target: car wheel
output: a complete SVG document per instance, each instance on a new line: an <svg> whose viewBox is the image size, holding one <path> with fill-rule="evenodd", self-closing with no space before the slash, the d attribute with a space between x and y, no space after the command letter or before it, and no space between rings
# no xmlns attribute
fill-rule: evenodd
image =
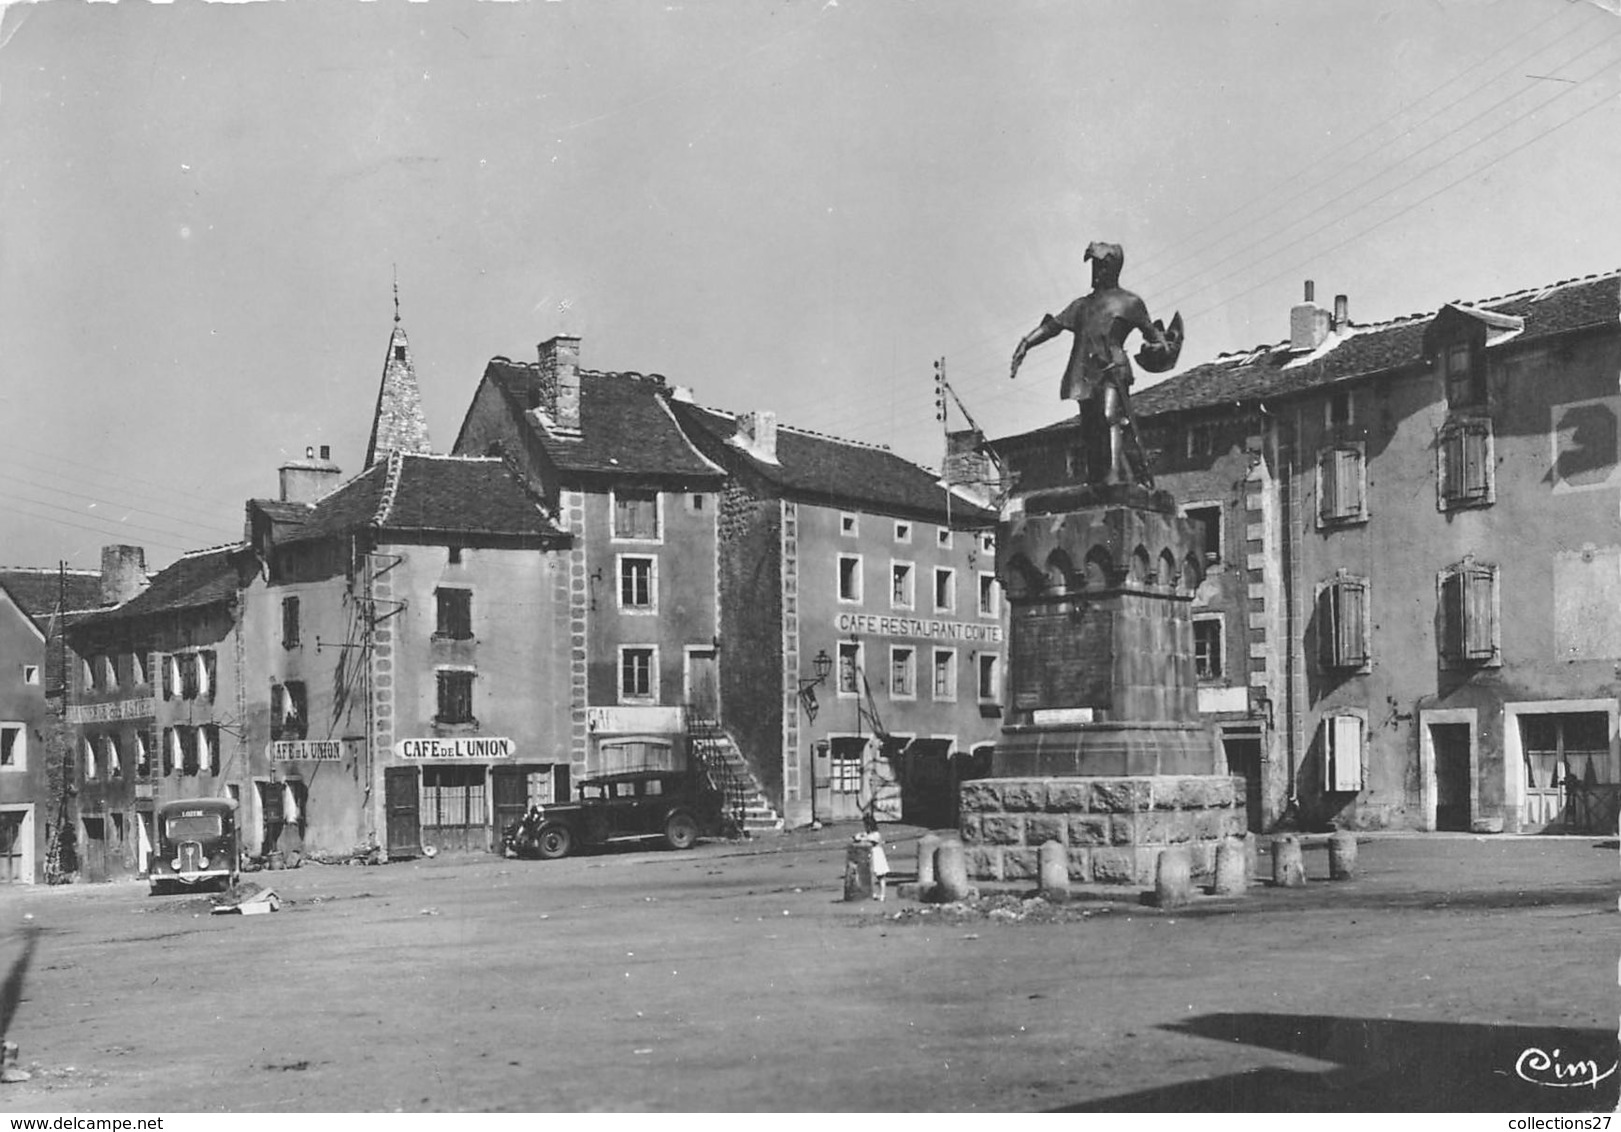
<svg viewBox="0 0 1621 1132"><path fill-rule="evenodd" d="M670 815L665 824L664 837L671 849L682 850L691 848L697 839L698 831L696 822L690 814L679 811Z"/></svg>
<svg viewBox="0 0 1621 1132"><path fill-rule="evenodd" d="M562 858L568 854L572 846L573 837L569 829L562 825L553 823L542 826L535 837L535 849L539 857L548 860Z"/></svg>

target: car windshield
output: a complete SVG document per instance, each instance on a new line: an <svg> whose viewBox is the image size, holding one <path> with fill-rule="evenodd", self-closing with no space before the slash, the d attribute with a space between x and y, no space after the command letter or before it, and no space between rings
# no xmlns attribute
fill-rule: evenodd
<svg viewBox="0 0 1621 1132"><path fill-rule="evenodd" d="M198 810L184 811L167 817L165 824L165 833L168 838L175 841L207 839L220 836L222 832L222 821L219 813Z"/></svg>

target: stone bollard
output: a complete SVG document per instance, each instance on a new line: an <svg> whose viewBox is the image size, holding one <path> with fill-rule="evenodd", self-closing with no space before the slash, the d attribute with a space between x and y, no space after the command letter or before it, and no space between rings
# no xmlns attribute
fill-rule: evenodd
<svg viewBox="0 0 1621 1132"><path fill-rule="evenodd" d="M952 902L966 899L969 889L965 853L963 845L959 840L942 841L936 852L934 864L935 877L934 898L941 902Z"/></svg>
<svg viewBox="0 0 1621 1132"><path fill-rule="evenodd" d="M873 864L873 844L866 841L856 841L847 846L844 880L844 901L849 902L871 899L874 891Z"/></svg>
<svg viewBox="0 0 1621 1132"><path fill-rule="evenodd" d="M1067 849L1058 840L1048 840L1038 848L1038 871L1040 895L1049 903L1059 904L1067 902L1070 897Z"/></svg>
<svg viewBox="0 0 1621 1132"><path fill-rule="evenodd" d="M19 1067L19 1046L13 1041L0 1042L0 1083L4 1084L25 1082L31 1079L31 1074Z"/></svg>
<svg viewBox="0 0 1621 1132"><path fill-rule="evenodd" d="M1329 873L1331 880L1344 880L1353 879L1356 872L1357 846L1355 835L1342 831L1331 835L1328 841Z"/></svg>
<svg viewBox="0 0 1621 1132"><path fill-rule="evenodd" d="M1290 835L1275 840L1273 844L1273 884L1279 887L1293 887L1305 885L1306 881L1300 842Z"/></svg>
<svg viewBox="0 0 1621 1132"><path fill-rule="evenodd" d="M1193 893L1190 858L1186 850L1178 847L1162 850L1158 857L1155 888L1155 903L1162 908L1173 908L1185 905L1191 901Z"/></svg>
<svg viewBox="0 0 1621 1132"><path fill-rule="evenodd" d="M1223 838L1216 850L1212 894L1220 896L1243 895L1247 888L1247 849L1241 840L1234 838Z"/></svg>
<svg viewBox="0 0 1621 1132"><path fill-rule="evenodd" d="M916 881L920 897L926 897L929 889L935 884L935 854L941 844L941 839L938 834L930 832L924 834L919 840L917 848L917 874Z"/></svg>

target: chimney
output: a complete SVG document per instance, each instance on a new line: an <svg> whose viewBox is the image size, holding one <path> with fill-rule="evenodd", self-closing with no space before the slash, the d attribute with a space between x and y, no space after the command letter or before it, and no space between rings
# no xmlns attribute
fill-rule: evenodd
<svg viewBox="0 0 1621 1132"><path fill-rule="evenodd" d="M736 443L756 459L773 464L777 463L777 421L774 411L755 410L738 416L737 425Z"/></svg>
<svg viewBox="0 0 1621 1132"><path fill-rule="evenodd" d="M1336 333L1342 333L1349 325L1348 311L1348 296L1344 294L1335 295L1334 305L1333 328Z"/></svg>
<svg viewBox="0 0 1621 1132"><path fill-rule="evenodd" d="M313 447L307 447L304 460L291 460L280 467L280 498L282 502L310 503L323 496L336 486L341 475L341 469L330 460L330 446L321 446L319 459Z"/></svg>
<svg viewBox="0 0 1621 1132"><path fill-rule="evenodd" d="M143 547L127 545L107 545L102 548L100 587L100 597L102 605L116 605L127 601L138 594L146 586L146 576Z"/></svg>
<svg viewBox="0 0 1621 1132"><path fill-rule="evenodd" d="M942 478L948 490L954 490L984 506L989 506L1000 483L994 465L984 446L984 435L974 428L947 432Z"/></svg>
<svg viewBox="0 0 1621 1132"><path fill-rule="evenodd" d="M1314 303L1314 283L1307 279L1304 290L1304 302L1292 308L1290 321L1291 337L1290 350L1296 353L1310 352L1321 346L1330 332L1330 312Z"/></svg>
<svg viewBox="0 0 1621 1132"><path fill-rule="evenodd" d="M581 429L580 404L579 337L559 335L538 345L540 376L539 408L548 413L557 430L578 433Z"/></svg>

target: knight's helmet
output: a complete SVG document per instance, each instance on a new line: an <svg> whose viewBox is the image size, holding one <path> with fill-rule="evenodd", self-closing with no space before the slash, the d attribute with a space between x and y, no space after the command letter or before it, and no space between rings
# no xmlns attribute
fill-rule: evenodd
<svg viewBox="0 0 1621 1132"><path fill-rule="evenodd" d="M1100 287L1117 285L1124 263L1124 252L1120 245L1095 240L1087 247L1083 261L1095 261L1096 265L1093 270L1094 285Z"/></svg>

